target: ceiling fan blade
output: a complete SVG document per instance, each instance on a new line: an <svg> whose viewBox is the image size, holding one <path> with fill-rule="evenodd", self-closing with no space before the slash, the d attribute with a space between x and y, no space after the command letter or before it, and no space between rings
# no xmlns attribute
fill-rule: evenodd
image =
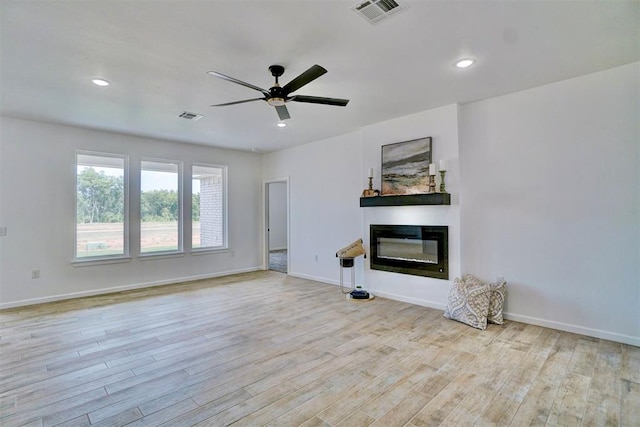
<svg viewBox="0 0 640 427"><path fill-rule="evenodd" d="M322 67L318 65L314 65L285 85L282 89L282 93L286 96L291 93L321 76L328 71Z"/></svg>
<svg viewBox="0 0 640 427"><path fill-rule="evenodd" d="M264 100L267 98L252 98L254 99L249 99L245 100L230 102L226 103L218 104L211 105L211 107L215 107L232 105L250 102L258 100Z"/></svg>
<svg viewBox="0 0 640 427"><path fill-rule="evenodd" d="M255 90L259 91L268 97L270 95L269 91L251 84L217 72L215 71L208 71L207 74L216 77L226 80L230 82L238 84Z"/></svg>
<svg viewBox="0 0 640 427"><path fill-rule="evenodd" d="M286 106L282 105L283 106L277 106L275 107L279 116L280 120L285 120L290 118L290 116L288 110Z"/></svg>
<svg viewBox="0 0 640 427"><path fill-rule="evenodd" d="M341 106L346 106L350 100L346 99L330 98L323 97L309 96L301 95L296 95L289 98L289 101L311 103L328 105Z"/></svg>

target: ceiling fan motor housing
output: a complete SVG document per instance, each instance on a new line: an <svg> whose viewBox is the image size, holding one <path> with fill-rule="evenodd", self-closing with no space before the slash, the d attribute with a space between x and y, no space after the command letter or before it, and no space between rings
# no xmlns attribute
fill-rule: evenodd
<svg viewBox="0 0 640 427"><path fill-rule="evenodd" d="M285 105L286 97L282 95L282 89L279 84L278 77L282 76L285 70L283 66L279 65L270 65L269 69L273 77L275 77L275 85L269 89L270 97L266 100L269 105L274 106L281 106Z"/></svg>

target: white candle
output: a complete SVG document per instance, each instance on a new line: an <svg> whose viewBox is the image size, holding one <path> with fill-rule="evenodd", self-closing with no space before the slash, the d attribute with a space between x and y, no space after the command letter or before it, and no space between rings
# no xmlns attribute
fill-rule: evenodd
<svg viewBox="0 0 640 427"><path fill-rule="evenodd" d="M435 168L435 164L433 163L432 162L429 166L429 175L435 175L436 173Z"/></svg>
<svg viewBox="0 0 640 427"><path fill-rule="evenodd" d="M442 171L446 171L447 169L447 161L445 160L440 160L439 163L439 170Z"/></svg>
<svg viewBox="0 0 640 427"><path fill-rule="evenodd" d="M368 177L372 178L373 176L374 171L373 168L369 168Z"/></svg>

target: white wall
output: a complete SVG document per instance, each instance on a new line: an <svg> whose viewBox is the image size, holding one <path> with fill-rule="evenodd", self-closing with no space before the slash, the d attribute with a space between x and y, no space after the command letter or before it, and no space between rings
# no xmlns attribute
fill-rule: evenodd
<svg viewBox="0 0 640 427"><path fill-rule="evenodd" d="M506 309L510 318L640 345L640 89L640 69L637 63L463 106L460 115L462 254L462 269L487 281L503 275L509 283Z"/></svg>
<svg viewBox="0 0 640 427"><path fill-rule="evenodd" d="M489 282L503 275L510 284L506 309L510 318L640 346L640 150L639 63L462 106L448 106L368 126L355 133L263 156L263 178L291 175L292 274L336 284L339 272L333 251L361 235L368 245L368 228L370 223L448 224L450 235L450 279L469 272ZM366 186L366 170L375 167L375 187L379 189L380 145L422 137L433 136L433 158L450 161L445 183L452 196L452 206L428 206L357 208L359 194ZM450 283L446 281L369 270L367 261L357 258L357 281L377 294L429 306L444 307ZM321 254L318 262L313 261L314 254Z"/></svg>
<svg viewBox="0 0 640 427"><path fill-rule="evenodd" d="M258 155L166 142L14 119L2 118L0 130L0 226L6 226L8 235L0 238L0 303L41 300L61 295L98 292L108 287L158 283L256 268L261 265L261 181L286 176L290 181L290 274L337 284L340 270L334 251L359 237L368 238L368 224L375 222L447 224L450 228L450 277L469 272L487 281L503 275L509 283L508 318L640 345L640 63L625 66L463 106L449 106L368 126L360 131L262 156L262 176ZM193 256L92 267L72 268L74 188L74 152L76 148L129 154L133 163L143 155L190 161L194 159L229 165L229 200L230 243L236 257L225 254ZM432 135L434 159L448 159L447 188L452 194L452 206L372 208L359 208L358 197L367 184L366 171L373 166L379 178L380 145ZM445 281L368 270L368 261L356 259L357 282L382 295L426 305L443 307L449 287ZM41 268L42 279L31 280L31 269Z"/></svg>
<svg viewBox="0 0 640 427"><path fill-rule="evenodd" d="M290 259L289 274L335 284L339 283L339 262L335 255L336 251L358 238L362 237L362 215L359 206L359 196L365 187L366 173L362 173L361 141L359 133L350 133L342 136L263 155L263 179L267 180L285 176L289 177L290 193ZM357 281L361 283L363 259L361 257L356 260Z"/></svg>
<svg viewBox="0 0 640 427"><path fill-rule="evenodd" d="M174 282L256 269L261 267L260 231L261 203L260 156L256 154L148 139L111 133L2 117L0 127L2 146L0 177L0 219L7 228L7 237L0 237L0 307L45 301L65 297L99 293L109 289ZM228 165L229 197L229 238L230 252L212 254L190 255L172 258L141 260L135 257L128 263L77 267L72 266L74 242L75 153L77 149L129 155L132 186L140 181L136 172L141 156L182 160L187 171L192 161ZM40 268L40 279L31 279L31 270ZM132 248L137 246L137 235L132 235ZM132 205L137 201L131 196Z"/></svg>
<svg viewBox="0 0 640 427"><path fill-rule="evenodd" d="M448 160L448 170L445 176L446 189L452 196L452 204L448 206L418 206L372 207L363 208L363 233L367 247L369 248L369 228L371 224L444 225L448 226L449 236L449 280L436 279L369 269L369 262L365 267L365 286L375 294L395 299L438 308L444 308L450 287L450 281L460 274L460 241L458 143L458 105L452 105L364 127L362 131L363 147L363 165L366 169L374 167L374 188L380 188L381 149L383 145L425 137L432 137L432 158L434 163L442 159ZM436 188L439 192L439 175Z"/></svg>
<svg viewBox="0 0 640 427"><path fill-rule="evenodd" d="M287 249L287 186L286 182L274 182L268 184L269 202L269 250L276 250Z"/></svg>
<svg viewBox="0 0 640 427"><path fill-rule="evenodd" d="M5 227L4 211L3 207L4 201L3 203L4 198L3 173L2 173L4 158L4 145L2 135L0 134L0 227ZM0 235L0 301L2 301L3 277L2 273L4 269L2 260L4 259L4 249L6 237ZM0 133L2 128L2 120L0 115Z"/></svg>
<svg viewBox="0 0 640 427"><path fill-rule="evenodd" d="M339 261L334 257L337 250L358 238L363 238L369 254L369 223L443 225L449 225L449 265L451 281L460 271L460 247L458 189L457 106L453 105L369 126L359 132L263 155L263 179L285 176L290 176L290 202L291 264L289 274L335 284L339 283ZM453 194L452 206L427 206L359 208L359 196L368 185L367 174L369 167L374 167L374 188L380 188L381 145L418 138L430 135L433 139L434 159L448 159L451 171L447 173L447 190ZM444 307L449 287L449 281L370 270L368 261L360 257L355 259L356 281L377 294L425 305ZM345 284L350 285L350 270L345 270Z"/></svg>

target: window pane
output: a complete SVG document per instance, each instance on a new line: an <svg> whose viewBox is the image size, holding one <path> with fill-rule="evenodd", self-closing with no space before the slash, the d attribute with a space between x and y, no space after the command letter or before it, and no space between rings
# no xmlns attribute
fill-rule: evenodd
<svg viewBox="0 0 640 427"><path fill-rule="evenodd" d="M76 258L125 255L125 158L99 155L77 154L76 161Z"/></svg>
<svg viewBox="0 0 640 427"><path fill-rule="evenodd" d="M192 248L209 248L224 247L225 238L224 203L224 174L224 167L194 165L192 175Z"/></svg>
<svg viewBox="0 0 640 427"><path fill-rule="evenodd" d="M177 163L150 161L141 161L141 207L140 211L141 219L141 238L140 247L142 253L166 251L176 251L181 250L179 229L181 220L179 198L179 168Z"/></svg>

